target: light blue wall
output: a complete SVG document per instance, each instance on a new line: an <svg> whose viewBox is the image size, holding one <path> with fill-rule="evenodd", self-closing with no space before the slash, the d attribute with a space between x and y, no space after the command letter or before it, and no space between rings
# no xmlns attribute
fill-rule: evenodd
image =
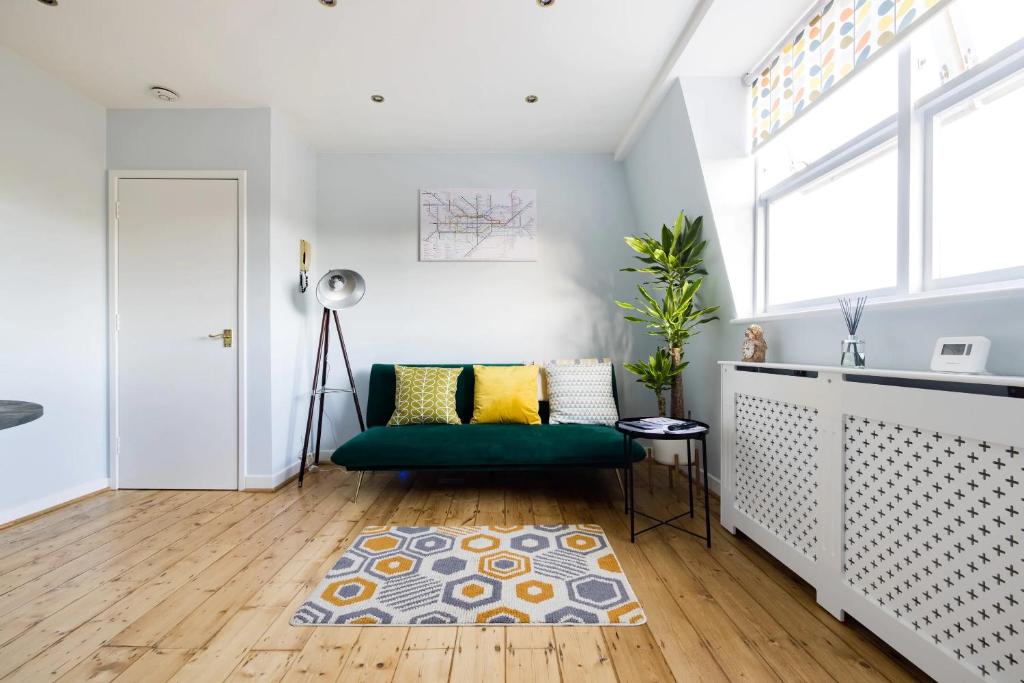
<svg viewBox="0 0 1024 683"><path fill-rule="evenodd" d="M361 391L365 392L369 366L375 362L527 362L606 355L615 359L626 411L635 403L634 381L623 376L621 361L635 357L634 338L613 301L627 292L631 278L618 271L629 259L622 237L635 229L622 166L606 154L442 154L376 155L321 154L318 166L318 263L321 271L333 267L354 268L367 278L367 296L357 307L341 312L344 329ZM434 187L532 188L538 190L539 260L531 263L447 263L418 261L419 189ZM355 421L349 397L331 396L332 445L354 433ZM332 351L332 382L343 387L347 382L340 356Z"/></svg>
<svg viewBox="0 0 1024 683"><path fill-rule="evenodd" d="M705 216L706 236L710 242L705 302L723 304L723 319L687 347L686 398L696 417L720 420L717 360L737 360L746 325L726 322L735 314L734 300L750 299L748 291L732 291L724 263L753 263L748 245L741 245L723 254L715 214L725 213L721 206L710 201L706 183L710 166L700 155L687 105L702 107L702 117L717 121L719 136L731 130L730 118L739 126L744 114L734 111L730 100L708 101L699 98L702 89L674 83L625 161L628 188L640 223L647 230L671 219L680 208ZM978 301L938 301L866 310L861 333L866 342L870 367L927 370L934 344L940 336L977 335L989 337L993 343L988 370L998 374L1024 375L1024 295L1019 293ZM837 311L804 315L798 318L762 322L769 345L768 361L836 365L839 359L839 343L846 333ZM710 471L717 476L717 438L709 449L712 462ZM965 226L965 240L970 238L969 226Z"/></svg>

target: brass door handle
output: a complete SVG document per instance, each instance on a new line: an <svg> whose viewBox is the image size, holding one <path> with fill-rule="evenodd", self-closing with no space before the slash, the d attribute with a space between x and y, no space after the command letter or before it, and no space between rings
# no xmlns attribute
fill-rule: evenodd
<svg viewBox="0 0 1024 683"><path fill-rule="evenodd" d="M219 338L223 340L223 345L226 349L232 346L232 329L224 329L222 333L216 334L209 334L207 338L213 339L217 339Z"/></svg>

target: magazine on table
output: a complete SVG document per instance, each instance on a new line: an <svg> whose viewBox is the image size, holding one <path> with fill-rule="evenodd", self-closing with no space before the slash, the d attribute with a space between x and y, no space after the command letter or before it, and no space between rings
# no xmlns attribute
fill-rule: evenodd
<svg viewBox="0 0 1024 683"><path fill-rule="evenodd" d="M653 417L622 421L622 425L628 428L645 432L651 434L667 434L680 435L699 432L704 429L703 425L691 420L681 420L665 417Z"/></svg>

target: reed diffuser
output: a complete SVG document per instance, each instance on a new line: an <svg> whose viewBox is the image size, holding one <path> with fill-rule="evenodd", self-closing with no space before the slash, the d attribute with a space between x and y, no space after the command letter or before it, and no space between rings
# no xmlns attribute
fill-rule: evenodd
<svg viewBox="0 0 1024 683"><path fill-rule="evenodd" d="M841 366L848 367L865 367L866 363L865 348L865 343L856 336L861 320L867 297L861 296L854 301L847 297L840 297L838 301L849 335L841 344Z"/></svg>

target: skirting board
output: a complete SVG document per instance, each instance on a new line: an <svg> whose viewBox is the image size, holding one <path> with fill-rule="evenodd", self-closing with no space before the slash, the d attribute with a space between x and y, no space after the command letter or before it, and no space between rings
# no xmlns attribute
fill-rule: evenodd
<svg viewBox="0 0 1024 683"><path fill-rule="evenodd" d="M279 488L289 480L297 476L300 468L300 463L296 461L284 468L270 475L254 475L246 474L244 491L273 491Z"/></svg>
<svg viewBox="0 0 1024 683"><path fill-rule="evenodd" d="M65 505L82 498L110 488L110 478L103 478L84 483L27 503L0 511L0 527L12 524Z"/></svg>

